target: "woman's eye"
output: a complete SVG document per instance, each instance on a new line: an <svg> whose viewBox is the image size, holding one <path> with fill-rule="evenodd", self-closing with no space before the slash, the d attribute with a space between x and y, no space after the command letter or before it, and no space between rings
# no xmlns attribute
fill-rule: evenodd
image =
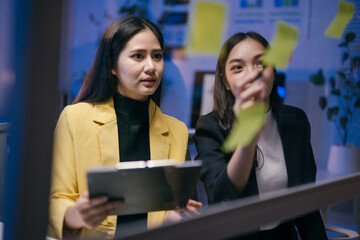
<svg viewBox="0 0 360 240"><path fill-rule="evenodd" d="M142 59L143 58L142 54L134 54L133 56L132 54L132 58L137 59Z"/></svg>
<svg viewBox="0 0 360 240"><path fill-rule="evenodd" d="M261 66L265 67L265 65L263 61L261 60L257 60L256 64L257 66Z"/></svg>
<svg viewBox="0 0 360 240"><path fill-rule="evenodd" d="M263 66L263 65L262 61L257 61L256 65L259 66Z"/></svg>
<svg viewBox="0 0 360 240"><path fill-rule="evenodd" d="M160 54L155 54L154 57L154 59L159 60L163 59L162 58L162 54L158 53Z"/></svg>
<svg viewBox="0 0 360 240"><path fill-rule="evenodd" d="M260 70L258 71L262 71L264 68L264 66L262 62L260 61L259 60L256 64L256 67Z"/></svg>
<svg viewBox="0 0 360 240"><path fill-rule="evenodd" d="M242 70L243 67L240 65L236 65L232 67L231 70L233 70L237 71Z"/></svg>

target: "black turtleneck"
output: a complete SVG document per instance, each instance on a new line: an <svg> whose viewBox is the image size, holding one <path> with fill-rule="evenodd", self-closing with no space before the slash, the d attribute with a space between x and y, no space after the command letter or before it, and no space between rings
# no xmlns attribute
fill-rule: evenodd
<svg viewBox="0 0 360 240"><path fill-rule="evenodd" d="M114 97L114 104L117 120L119 143L120 157L120 161L125 161L150 160L150 151L149 128L149 114L148 110L149 106L149 99L145 101L137 101L126 97L116 93Z"/></svg>
<svg viewBox="0 0 360 240"><path fill-rule="evenodd" d="M120 161L126 161L149 160L150 158L149 120L149 99L145 101L137 101L126 97L116 93L114 96L114 106L117 118L118 134L120 157ZM129 223L134 223L136 220L136 229L146 229L147 218L147 214L122 215L117 217L117 228L116 230L115 239L121 236L122 233L129 228ZM126 198L125 203L126 205Z"/></svg>

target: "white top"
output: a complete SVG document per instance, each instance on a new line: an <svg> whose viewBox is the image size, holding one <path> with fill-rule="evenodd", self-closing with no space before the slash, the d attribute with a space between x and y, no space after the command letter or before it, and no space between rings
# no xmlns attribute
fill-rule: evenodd
<svg viewBox="0 0 360 240"><path fill-rule="evenodd" d="M256 177L260 198L262 194L263 194L268 192L285 188L288 186L288 179L285 160L282 142L279 133L276 121L272 114L271 109L266 115L266 120L263 128L261 134L259 142L257 144L261 151L257 150L257 157L258 165L256 169ZM268 230L274 228L279 225L280 222L275 222L260 227L260 230Z"/></svg>

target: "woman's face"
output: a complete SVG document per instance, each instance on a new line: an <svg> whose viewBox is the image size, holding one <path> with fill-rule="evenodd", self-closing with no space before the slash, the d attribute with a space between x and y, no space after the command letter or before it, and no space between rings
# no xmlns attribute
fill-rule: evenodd
<svg viewBox="0 0 360 240"><path fill-rule="evenodd" d="M124 48L120 53L117 62L116 67L112 69L112 73L117 76L118 82L117 89L120 94L138 101L145 101L150 95L154 94L160 83L164 69L164 65L162 52L160 44L156 36L150 29L146 28L135 35L128 41Z"/></svg>
<svg viewBox="0 0 360 240"><path fill-rule="evenodd" d="M226 62L225 67L225 71L228 82L227 89L231 91L234 96L235 94L235 87L237 82L243 80L256 71L262 71L263 67L260 60L265 50L263 45L257 41L251 38L246 38L246 39L238 43L231 51ZM274 80L274 75L273 72L271 77L267 79L263 78L265 82L265 90L264 94L267 99L270 95Z"/></svg>

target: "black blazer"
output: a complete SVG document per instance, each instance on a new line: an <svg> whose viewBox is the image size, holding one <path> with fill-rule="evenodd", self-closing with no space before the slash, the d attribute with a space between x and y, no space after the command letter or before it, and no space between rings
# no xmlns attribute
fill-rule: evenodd
<svg viewBox="0 0 360 240"><path fill-rule="evenodd" d="M222 145L229 132L220 127L212 113L200 117L197 123L196 130L194 138L198 154L195 159L202 159L204 166L201 175L201 179L204 183L205 188L208 195L209 204L221 202L258 194L258 190L255 172L255 166L252 168L248 182L241 196L238 196L235 192L226 172L227 165L233 153L224 154L221 150ZM283 146L288 178L288 187L314 182L316 175L316 167L310 140L310 126L306 115L301 109L285 105L282 105L277 108L273 108L273 113L276 119ZM319 211L315 212L286 223L286 226L292 228L286 238L289 239L297 239L295 231L295 224L298 229L302 239L327 239L325 229ZM258 239L260 232L253 237L248 239ZM277 231L277 237L268 239L280 239ZM284 229L284 226L279 227Z"/></svg>

